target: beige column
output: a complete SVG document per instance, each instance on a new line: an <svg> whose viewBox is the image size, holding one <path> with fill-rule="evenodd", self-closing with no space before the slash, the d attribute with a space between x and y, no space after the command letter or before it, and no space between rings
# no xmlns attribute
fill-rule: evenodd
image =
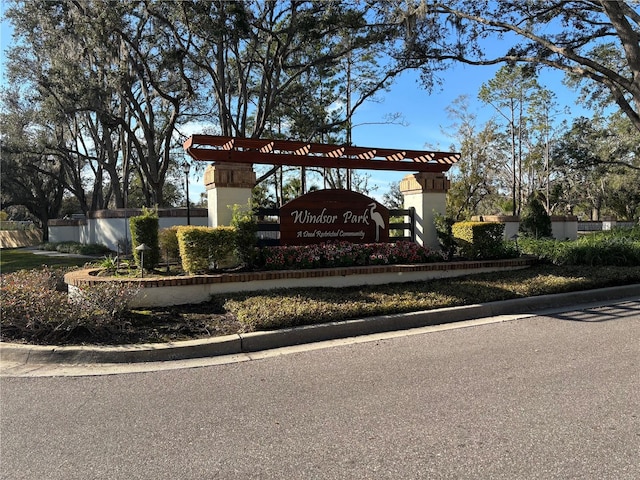
<svg viewBox="0 0 640 480"><path fill-rule="evenodd" d="M446 194L450 186L450 182L443 173L422 172L405 176L400 183L400 189L404 197L404 209L415 208L416 243L433 248L439 248L434 222L435 213L446 214Z"/></svg>
<svg viewBox="0 0 640 480"><path fill-rule="evenodd" d="M256 176L251 165L244 164L216 163L207 167L204 174L204 180L208 196L208 223L209 227L226 226L231 225L232 215L232 208L235 204L246 206L250 202L252 189L256 182Z"/></svg>

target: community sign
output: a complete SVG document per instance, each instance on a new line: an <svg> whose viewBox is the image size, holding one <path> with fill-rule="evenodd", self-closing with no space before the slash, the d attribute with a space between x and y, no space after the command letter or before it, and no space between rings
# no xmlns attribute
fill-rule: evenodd
<svg viewBox="0 0 640 480"><path fill-rule="evenodd" d="M368 243L389 242L389 210L378 202L368 196L352 191L337 189L328 189L310 192L289 202L280 208L280 245L304 245L332 241L346 241L354 243Z"/></svg>

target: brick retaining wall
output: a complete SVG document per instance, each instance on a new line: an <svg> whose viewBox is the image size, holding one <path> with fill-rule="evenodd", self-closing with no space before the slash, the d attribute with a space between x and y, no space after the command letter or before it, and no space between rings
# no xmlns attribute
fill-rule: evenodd
<svg viewBox="0 0 640 480"><path fill-rule="evenodd" d="M469 261L407 265L394 265L296 270L231 273L203 275L164 277L159 276L142 278L104 277L95 276L99 269L88 269L71 272L65 275L65 281L69 286L70 294L78 293L80 287L93 285L113 281L129 284L141 288L132 306L163 306L205 302L214 294L242 291L256 291L280 288L311 287L340 288L339 287L418 281L502 270L524 269L532 264L532 259L519 258L506 260Z"/></svg>

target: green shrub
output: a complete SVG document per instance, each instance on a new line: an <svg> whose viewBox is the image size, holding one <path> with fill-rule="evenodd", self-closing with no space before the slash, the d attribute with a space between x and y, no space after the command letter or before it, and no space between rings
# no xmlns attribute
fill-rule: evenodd
<svg viewBox="0 0 640 480"><path fill-rule="evenodd" d="M564 263L571 265L582 265L601 266L605 265L614 266L629 266L640 265L640 242L627 238L603 235L595 235L582 237L571 245L566 254Z"/></svg>
<svg viewBox="0 0 640 480"><path fill-rule="evenodd" d="M250 267L255 266L257 259L257 237L258 227L256 218L250 206L246 207L242 207L239 205L233 205L233 215L231 224L235 231L235 252L240 262Z"/></svg>
<svg viewBox="0 0 640 480"><path fill-rule="evenodd" d="M178 260L180 257L179 247L177 235L178 226L172 226L170 227L161 229L159 232L159 247L166 257L167 262Z"/></svg>
<svg viewBox="0 0 640 480"><path fill-rule="evenodd" d="M110 256L106 256L98 262L98 265L102 268L108 271L113 273L117 271L118 265L118 257L116 256L108 255Z"/></svg>
<svg viewBox="0 0 640 480"><path fill-rule="evenodd" d="M66 241L62 242L46 242L38 246L38 249L48 251L56 251L62 253L85 255L105 255L112 252L108 247L102 244L84 244L72 241Z"/></svg>
<svg viewBox="0 0 640 480"><path fill-rule="evenodd" d="M464 258L475 259L487 259L502 258L507 255L507 250L503 239L504 231L504 224L495 222L474 222L467 221L463 222L458 222L452 225L452 233L456 240L460 249L460 253Z"/></svg>
<svg viewBox="0 0 640 480"><path fill-rule="evenodd" d="M456 240L452 231L452 227L456 220L436 212L434 214L434 224L438 241L446 260L451 260L455 254L456 250Z"/></svg>
<svg viewBox="0 0 640 480"><path fill-rule="evenodd" d="M619 238L636 241L640 241L640 225L636 225L630 228L626 227L616 227L611 230L599 232L593 235L597 238Z"/></svg>
<svg viewBox="0 0 640 480"><path fill-rule="evenodd" d="M144 243L150 249L144 252L144 263L143 268L149 270L153 269L158 265L160 258L160 253L158 236L159 226L159 221L157 213L151 210L144 209L143 214L139 216L134 216L129 219L130 224L133 253L136 264L139 268L141 264L141 252L135 249Z"/></svg>
<svg viewBox="0 0 640 480"><path fill-rule="evenodd" d="M547 263L552 263L557 265L565 263L566 253L570 247L572 242L555 240L553 239L536 239L532 237L523 237L519 239L518 244L520 250L522 254L534 256L540 260Z"/></svg>
<svg viewBox="0 0 640 480"><path fill-rule="evenodd" d="M529 202L525 207L521 216L519 231L525 236L530 236L534 238L550 238L553 236L552 231L552 222L542 203L537 195L533 195Z"/></svg>
<svg viewBox="0 0 640 480"><path fill-rule="evenodd" d="M575 241L562 241L543 239L524 238L520 240L519 245L522 253L533 255L544 261L558 265L612 266L640 266L640 239L636 239L636 231L632 229L621 230L615 231L598 233L584 236Z"/></svg>
<svg viewBox="0 0 640 480"><path fill-rule="evenodd" d="M211 267L216 268L233 253L235 246L235 229L232 227L219 227L213 228L193 226L178 227L177 236L180 254L183 269L190 274L203 273L209 270Z"/></svg>
<svg viewBox="0 0 640 480"><path fill-rule="evenodd" d="M62 253L73 253L73 251L76 247L78 244L77 242L67 241L63 242L59 242L56 244L51 245L50 247L53 247L55 252L56 251Z"/></svg>

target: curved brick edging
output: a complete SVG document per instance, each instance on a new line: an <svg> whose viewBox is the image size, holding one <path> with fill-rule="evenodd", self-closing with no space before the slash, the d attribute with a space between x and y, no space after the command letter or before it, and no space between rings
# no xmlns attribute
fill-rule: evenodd
<svg viewBox="0 0 640 480"><path fill-rule="evenodd" d="M407 265L386 265L359 267L232 273L187 276L138 278L98 277L92 274L100 269L95 268L80 270L68 273L64 278L69 287L70 294L78 293L80 287L100 284L106 282L126 283L139 288L138 294L132 302L133 307L165 306L205 302L214 294L244 291L256 291L280 288L311 287L328 287L335 288L351 286L398 283L459 276L475 273L526 268L532 264L532 259L521 258L505 260L469 261Z"/></svg>

